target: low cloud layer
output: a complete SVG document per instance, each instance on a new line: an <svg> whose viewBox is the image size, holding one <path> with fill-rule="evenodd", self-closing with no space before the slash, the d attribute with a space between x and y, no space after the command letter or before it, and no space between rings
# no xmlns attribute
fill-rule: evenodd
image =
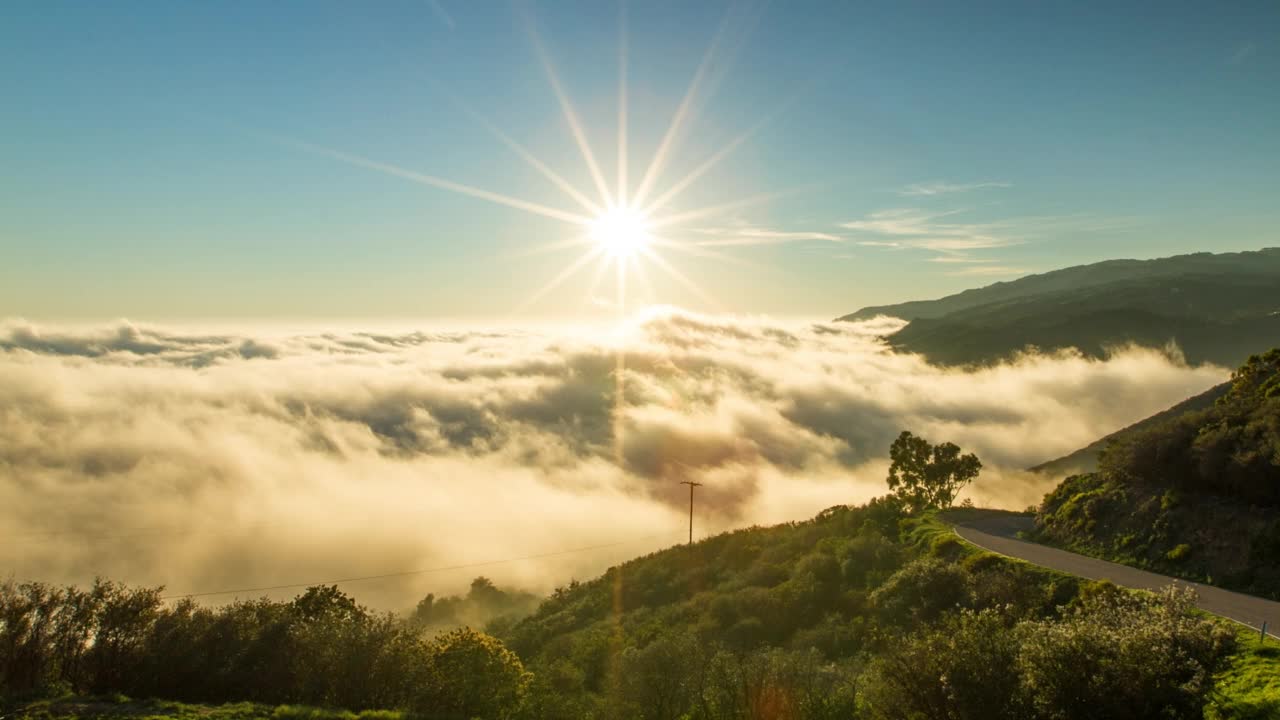
<svg viewBox="0 0 1280 720"><path fill-rule="evenodd" d="M0 330L0 566L15 578L84 583L97 574L136 583L165 584L173 594L318 581L547 555L539 558L355 583L346 588L362 600L385 607L405 607L427 591L452 592L478 573L537 590L591 575L620 560L678 541L685 531L688 495L680 480L698 480L698 532L808 517L826 507L882 494L888 444L903 428L977 452L989 468L968 494L981 502L1020 508L1039 499L1048 485L1017 470L1063 454L1225 379L1223 368L1190 368L1155 351L1126 350L1102 362L1068 354L1034 356L980 370L943 369L887 350L878 337L901 324L892 318L857 324L810 324L658 312L618 330L567 328L509 331L500 328L402 332L207 333L127 325L73 330L13 323Z"/></svg>

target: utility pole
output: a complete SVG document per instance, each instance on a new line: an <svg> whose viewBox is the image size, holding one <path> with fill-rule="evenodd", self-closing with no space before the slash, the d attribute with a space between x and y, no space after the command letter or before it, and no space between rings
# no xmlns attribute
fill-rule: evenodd
<svg viewBox="0 0 1280 720"><path fill-rule="evenodd" d="M692 544L693 516L693 504L694 488L702 485L702 483L690 481L682 481L678 484L684 484L689 486L690 495L689 526L689 544Z"/></svg>

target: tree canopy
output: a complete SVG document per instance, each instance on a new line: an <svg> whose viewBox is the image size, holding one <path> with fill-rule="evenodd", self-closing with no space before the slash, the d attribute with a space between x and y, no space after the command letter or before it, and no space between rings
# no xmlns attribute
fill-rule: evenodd
<svg viewBox="0 0 1280 720"><path fill-rule="evenodd" d="M930 508L945 508L951 505L960 490L978 476L983 465L973 453L963 454L960 447L950 442L934 445L927 440L904 430L890 447L891 464L887 481L897 497L913 512Z"/></svg>

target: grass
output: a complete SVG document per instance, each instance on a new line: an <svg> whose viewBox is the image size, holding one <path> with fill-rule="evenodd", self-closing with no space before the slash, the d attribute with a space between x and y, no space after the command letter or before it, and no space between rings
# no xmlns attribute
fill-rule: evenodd
<svg viewBox="0 0 1280 720"><path fill-rule="evenodd" d="M1256 631L1241 628L1238 634L1238 647L1227 668L1217 676L1215 696L1205 711L1205 720L1265 720L1280 717L1280 639L1269 637L1263 642Z"/></svg>
<svg viewBox="0 0 1280 720"><path fill-rule="evenodd" d="M72 718L87 720L107 719L148 720L402 720L404 715L400 711L368 710L359 713L297 705L283 705L275 706L244 702L219 705L205 705L155 700L133 700L120 696L102 698L69 696L61 698L28 703L0 712L0 718L7 720L42 720Z"/></svg>

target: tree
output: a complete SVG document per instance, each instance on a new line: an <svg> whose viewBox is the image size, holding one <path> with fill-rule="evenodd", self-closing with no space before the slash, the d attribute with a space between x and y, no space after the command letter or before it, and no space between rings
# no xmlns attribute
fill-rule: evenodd
<svg viewBox="0 0 1280 720"><path fill-rule="evenodd" d="M523 702L532 678L516 655L495 637L468 628L461 628L438 636L430 642L427 654L426 680L411 708L418 717L445 720L468 720L474 718L485 720L503 720L512 716Z"/></svg>
<svg viewBox="0 0 1280 720"><path fill-rule="evenodd" d="M935 445L904 430L890 447L891 464L887 481L889 488L914 512L929 508L945 508L950 506L961 489L979 475L982 464L973 453L961 455L961 448L951 442Z"/></svg>

